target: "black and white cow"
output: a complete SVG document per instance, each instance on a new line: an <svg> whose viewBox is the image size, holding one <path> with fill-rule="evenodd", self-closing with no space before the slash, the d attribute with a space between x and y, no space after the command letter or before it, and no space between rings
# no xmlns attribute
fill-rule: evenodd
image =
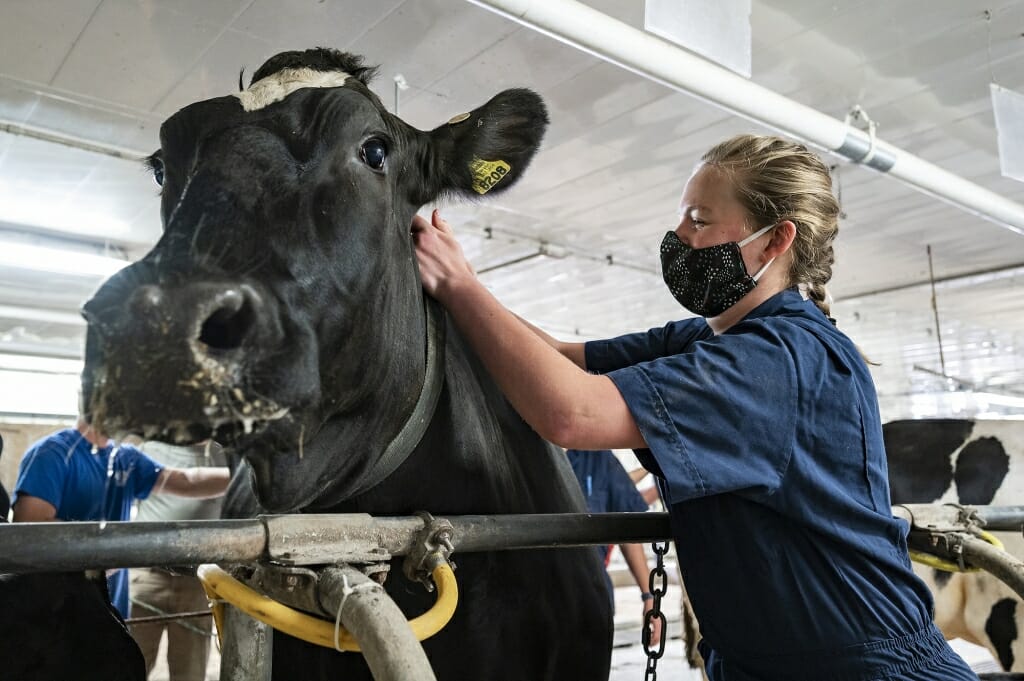
<svg viewBox="0 0 1024 681"><path fill-rule="evenodd" d="M884 424L883 429L888 457L892 503L959 503L971 505L1019 505L1024 503L1024 424L1015 421L940 419L894 421ZM958 637L988 648L1006 671L1024 671L1024 604L1010 588L986 572L955 574L915 565L915 570L925 581L936 598L936 622L947 638ZM1011 554L1024 558L1024 545L1020 533L996 533Z"/></svg>
<svg viewBox="0 0 1024 681"><path fill-rule="evenodd" d="M236 476L226 505L229 515L250 511L253 492L260 506L273 512L319 511L403 515L424 509L436 514L583 512L583 498L563 454L539 438L511 408L457 332L424 298L410 234L411 218L423 204L446 194L482 198L507 189L520 177L539 145L548 120L541 98L526 89L508 90L430 132L418 131L388 112L367 86L372 72L355 56L319 49L279 54L260 67L246 91L190 105L167 120L161 128L162 148L150 159L162 190L163 237L145 258L111 278L83 308L88 325L83 391L86 414L101 430L185 443L213 437L244 457L251 475ZM612 624L602 568L592 550L549 550L469 554L459 557L460 602L452 623L423 645L439 679L533 680L604 679L608 677ZM369 679L363 657L317 648L277 634L273 660L274 679ZM385 587L408 615L421 614L434 597L393 570ZM428 359L432 337L445 358L435 376Z"/></svg>

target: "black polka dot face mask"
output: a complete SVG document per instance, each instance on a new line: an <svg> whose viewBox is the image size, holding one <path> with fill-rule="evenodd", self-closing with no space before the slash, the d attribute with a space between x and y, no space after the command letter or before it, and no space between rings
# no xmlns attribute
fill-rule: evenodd
<svg viewBox="0 0 1024 681"><path fill-rule="evenodd" d="M741 248L774 227L773 223L761 229L739 242L731 242L695 249L683 243L674 231L667 232L661 244L660 252L664 280L674 298L687 310L702 317L717 317L755 288L757 281L774 259L770 260L753 277L748 273L741 254Z"/></svg>

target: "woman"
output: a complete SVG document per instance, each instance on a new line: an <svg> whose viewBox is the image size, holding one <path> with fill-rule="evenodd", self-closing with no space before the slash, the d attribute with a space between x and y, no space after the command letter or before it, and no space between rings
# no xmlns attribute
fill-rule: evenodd
<svg viewBox="0 0 1024 681"><path fill-rule="evenodd" d="M683 190L679 226L661 242L663 274L670 293L697 317L640 333L584 344L562 343L523 322L501 306L477 280L447 224L435 212L431 222L417 217L412 226L424 288L445 305L518 412L543 436L566 449L635 448L646 467L664 480L681 565L704 636L701 648L712 681L827 680L957 681L977 678L951 649L931 622L932 598L910 569L903 522L891 518L886 464L875 390L858 348L830 320L825 285L830 279L838 211L827 167L804 147L778 138L744 135L723 142L705 155Z"/></svg>

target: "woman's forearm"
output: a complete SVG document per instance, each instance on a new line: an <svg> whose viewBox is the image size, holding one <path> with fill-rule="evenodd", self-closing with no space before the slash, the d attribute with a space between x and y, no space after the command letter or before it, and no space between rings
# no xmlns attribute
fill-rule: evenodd
<svg viewBox="0 0 1024 681"><path fill-rule="evenodd" d="M563 447L585 449L645 446L644 442L618 390L608 378L588 374L507 309L476 279L467 277L455 282L444 292L443 301L460 330L480 357L505 395L524 419L543 437Z"/></svg>

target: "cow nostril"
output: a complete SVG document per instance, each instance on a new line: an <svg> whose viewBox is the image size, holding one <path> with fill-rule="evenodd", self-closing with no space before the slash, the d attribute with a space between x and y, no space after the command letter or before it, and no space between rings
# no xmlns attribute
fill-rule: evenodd
<svg viewBox="0 0 1024 681"><path fill-rule="evenodd" d="M241 292L232 290L221 294L218 298L219 307L203 322L198 339L210 348L217 350L233 350L240 347L254 324L255 312L251 301Z"/></svg>

